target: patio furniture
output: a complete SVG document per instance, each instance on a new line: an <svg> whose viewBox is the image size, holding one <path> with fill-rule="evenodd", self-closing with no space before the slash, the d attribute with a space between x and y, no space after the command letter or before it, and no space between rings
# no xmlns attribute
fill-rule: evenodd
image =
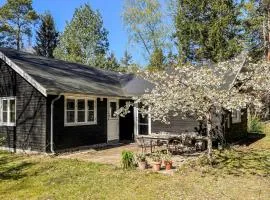
<svg viewBox="0 0 270 200"><path fill-rule="evenodd" d="M176 134L162 132L162 133L158 134L154 133L149 135L140 135L136 137L136 141L137 140L139 145L146 151L146 147L149 145L150 149L151 154L156 146L165 146L166 150L170 152L178 153L186 151L196 151L194 150L204 151L206 148L207 137L202 136L198 136L198 133L194 132L185 132L181 134Z"/></svg>
<svg viewBox="0 0 270 200"><path fill-rule="evenodd" d="M142 137L138 138L137 136L136 141L137 144L140 148L141 146L141 149L142 153L146 153L146 146L144 142L144 138Z"/></svg>
<svg viewBox="0 0 270 200"><path fill-rule="evenodd" d="M141 135L136 137L137 139L145 141L149 141L150 143L150 151L152 154L154 146L166 146L166 150L169 151L169 143L175 139L179 137L179 135L165 134L152 134L148 135ZM145 143L144 146L146 149Z"/></svg>
<svg viewBox="0 0 270 200"><path fill-rule="evenodd" d="M199 137L194 140L196 140L195 145L195 149L198 151L204 151L206 148L207 141L207 137Z"/></svg>

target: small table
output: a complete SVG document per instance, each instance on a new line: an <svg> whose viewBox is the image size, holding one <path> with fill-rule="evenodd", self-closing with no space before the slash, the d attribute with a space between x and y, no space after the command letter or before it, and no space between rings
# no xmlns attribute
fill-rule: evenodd
<svg viewBox="0 0 270 200"><path fill-rule="evenodd" d="M150 150L152 154L153 150L153 141L161 141L166 143L166 148L168 152L169 148L168 150L169 143L170 141L177 138L180 138L180 135L168 134L152 134L148 135L141 135L136 137L139 139L146 139L150 141ZM145 145L144 143L143 145Z"/></svg>

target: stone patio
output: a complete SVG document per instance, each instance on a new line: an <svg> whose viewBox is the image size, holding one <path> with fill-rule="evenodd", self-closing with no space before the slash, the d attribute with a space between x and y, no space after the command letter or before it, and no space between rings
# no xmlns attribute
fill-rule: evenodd
<svg viewBox="0 0 270 200"><path fill-rule="evenodd" d="M110 164L118 166L120 166L120 162L121 154L123 150L128 150L137 153L141 152L141 150L135 143L132 143L128 144L123 144L109 145L104 147L90 148L86 150L79 151L61 154L57 157L64 158L66 158L77 159L85 161L100 163L105 164Z"/></svg>
<svg viewBox="0 0 270 200"><path fill-rule="evenodd" d="M119 167L120 165L121 155L122 151L126 150L131 151L135 153L139 153L141 152L141 148L135 143L131 143L127 144L122 143L120 144L110 145L102 147L91 148L79 151L63 153L63 154L58 155L59 158L74 159L104 164L109 164L114 165ZM173 166L177 168L178 167L182 164L189 159L193 159L195 157L199 155L197 154L193 154L191 155L186 156L180 155L174 155L172 158L173 162ZM146 153L150 153L150 148L146 148Z"/></svg>

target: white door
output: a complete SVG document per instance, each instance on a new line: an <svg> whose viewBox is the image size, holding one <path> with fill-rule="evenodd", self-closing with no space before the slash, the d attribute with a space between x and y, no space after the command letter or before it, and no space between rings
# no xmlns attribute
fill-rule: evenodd
<svg viewBox="0 0 270 200"><path fill-rule="evenodd" d="M108 99L108 103L107 112L108 110L107 117L108 125L107 134L107 138L108 142L120 141L119 140L119 117L115 115L115 111L119 109L119 103L117 99Z"/></svg>

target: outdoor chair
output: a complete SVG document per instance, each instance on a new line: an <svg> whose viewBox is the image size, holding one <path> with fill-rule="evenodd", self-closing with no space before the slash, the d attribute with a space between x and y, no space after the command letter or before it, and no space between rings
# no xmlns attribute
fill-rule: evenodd
<svg viewBox="0 0 270 200"><path fill-rule="evenodd" d="M141 152L144 153L146 153L146 146L144 138L136 138L136 142L139 147L141 148Z"/></svg>
<svg viewBox="0 0 270 200"><path fill-rule="evenodd" d="M168 145L168 151L171 151L169 152L177 154L183 152L183 147L184 147L180 139L174 139L170 141Z"/></svg>

